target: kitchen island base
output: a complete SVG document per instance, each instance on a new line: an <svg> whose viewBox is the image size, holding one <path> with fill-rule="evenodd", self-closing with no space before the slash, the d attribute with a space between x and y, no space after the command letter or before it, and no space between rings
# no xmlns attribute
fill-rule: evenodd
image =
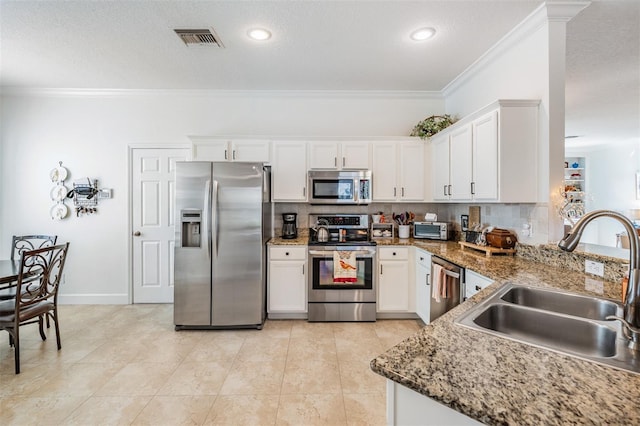
<svg viewBox="0 0 640 426"><path fill-rule="evenodd" d="M387 379L386 384L387 391L386 414L387 418L386 421L387 425L401 425L406 426L413 425L432 426L459 425L479 425L482 424L436 401L395 382Z"/></svg>

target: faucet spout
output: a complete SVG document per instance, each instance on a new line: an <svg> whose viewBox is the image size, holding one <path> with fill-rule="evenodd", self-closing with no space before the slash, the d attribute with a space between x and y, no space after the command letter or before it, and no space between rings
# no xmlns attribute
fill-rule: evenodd
<svg viewBox="0 0 640 426"><path fill-rule="evenodd" d="M558 247L564 251L570 252L574 250L578 244L585 228L590 222L600 217L610 217L620 222L624 227L629 237L630 247L629 286L628 285L624 307L624 319L632 329L640 329L640 268L640 240L633 224L628 218L621 214L610 210L595 210L586 214L580 219L563 239L558 243Z"/></svg>

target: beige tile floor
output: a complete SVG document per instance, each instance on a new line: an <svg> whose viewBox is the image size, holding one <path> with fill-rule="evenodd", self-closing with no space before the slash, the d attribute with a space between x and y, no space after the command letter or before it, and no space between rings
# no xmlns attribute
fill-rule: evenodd
<svg viewBox="0 0 640 426"><path fill-rule="evenodd" d="M0 425L46 425L50 424L79 425L183 425L383 425L385 421L385 381L369 370L370 359L419 330L420 326L415 320L383 320L373 323L310 323L300 320L267 321L263 330L203 331L174 331L172 323L172 305L60 306L62 350L57 352L52 328L46 342L41 341L35 325L21 327L21 374L15 376L13 350L9 346L7 333L0 333Z"/></svg>

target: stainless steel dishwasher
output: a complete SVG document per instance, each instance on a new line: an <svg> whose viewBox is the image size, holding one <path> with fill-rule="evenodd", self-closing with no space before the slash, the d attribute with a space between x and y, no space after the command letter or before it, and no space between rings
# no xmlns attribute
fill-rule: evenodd
<svg viewBox="0 0 640 426"><path fill-rule="evenodd" d="M432 256L431 267L431 285L429 293L430 307L430 322L433 321L462 302L464 294L464 268L436 256ZM440 284L437 280L441 280Z"/></svg>

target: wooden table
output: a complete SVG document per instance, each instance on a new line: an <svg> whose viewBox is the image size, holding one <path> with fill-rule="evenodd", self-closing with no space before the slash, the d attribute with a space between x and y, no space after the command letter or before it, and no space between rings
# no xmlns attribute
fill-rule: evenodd
<svg viewBox="0 0 640 426"><path fill-rule="evenodd" d="M17 281L19 273L20 267L20 262L15 260L0 260L0 288L4 287L3 284L7 284L12 282Z"/></svg>

